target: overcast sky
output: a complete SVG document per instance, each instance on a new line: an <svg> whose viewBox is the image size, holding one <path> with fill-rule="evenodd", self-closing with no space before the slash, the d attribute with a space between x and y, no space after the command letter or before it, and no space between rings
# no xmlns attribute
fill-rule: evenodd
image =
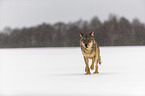
<svg viewBox="0 0 145 96"><path fill-rule="evenodd" d="M0 0L0 29L1 31L4 27L9 26L13 28L17 27L21 28L25 26L26 27L34 26L40 24L44 22L53 24L59 21L67 22L79 20L80 18L84 20L90 20L92 17L97 16L99 17L101 21L107 20L109 15L110 14L114 14L118 16L119 17L123 16L130 20L130 21L134 19L132 18L138 18L141 22L145 23L145 0Z"/></svg>

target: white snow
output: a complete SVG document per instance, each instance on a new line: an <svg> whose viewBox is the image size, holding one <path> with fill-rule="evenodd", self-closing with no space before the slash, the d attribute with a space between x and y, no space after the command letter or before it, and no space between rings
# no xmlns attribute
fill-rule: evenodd
<svg viewBox="0 0 145 96"><path fill-rule="evenodd" d="M145 96L145 47L101 47L101 53L102 63L99 67L99 74L84 75L84 71L85 65L82 54L80 48L38 48L4 49L0 49L0 96ZM93 73L93 71L90 72Z"/></svg>

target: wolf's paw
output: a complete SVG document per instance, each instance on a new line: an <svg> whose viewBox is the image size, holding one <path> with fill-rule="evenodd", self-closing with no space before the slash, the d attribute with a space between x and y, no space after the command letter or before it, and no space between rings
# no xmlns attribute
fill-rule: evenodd
<svg viewBox="0 0 145 96"><path fill-rule="evenodd" d="M94 74L98 74L100 72L94 72Z"/></svg>
<svg viewBox="0 0 145 96"><path fill-rule="evenodd" d="M90 70L94 70L94 66L92 64L90 68L92 69Z"/></svg>
<svg viewBox="0 0 145 96"><path fill-rule="evenodd" d="M91 75L90 71L89 73L85 73L85 75Z"/></svg>

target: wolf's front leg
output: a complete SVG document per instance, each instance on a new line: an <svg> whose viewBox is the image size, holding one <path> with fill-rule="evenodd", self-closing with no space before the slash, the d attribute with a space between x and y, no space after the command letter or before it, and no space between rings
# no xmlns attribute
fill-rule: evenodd
<svg viewBox="0 0 145 96"><path fill-rule="evenodd" d="M86 72L85 75L90 74L90 71L88 62L88 58L86 57L84 57L85 65L86 63L85 72Z"/></svg>
<svg viewBox="0 0 145 96"><path fill-rule="evenodd" d="M90 70L94 70L94 64L96 57L95 55L92 59L92 64L90 68L92 69Z"/></svg>

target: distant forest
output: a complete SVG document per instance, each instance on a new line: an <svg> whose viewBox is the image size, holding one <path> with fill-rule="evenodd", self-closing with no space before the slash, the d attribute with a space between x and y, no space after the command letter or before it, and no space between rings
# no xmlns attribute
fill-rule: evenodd
<svg viewBox="0 0 145 96"><path fill-rule="evenodd" d="M95 38L97 42L100 46L120 46L145 45L145 24L141 23L138 19L135 19L131 22L127 20L127 19L123 17L119 18L113 15L110 15L107 21L101 22L98 17L93 17L90 21L80 20L74 22L66 23L60 22L53 24L42 23L40 25L27 28L17 29L19 28L12 29L9 27L4 28L3 32L0 32L0 48L10 48L15 47L13 48L32 47L75 47L79 46L80 38L80 32L85 33L89 33L93 31L95 32Z"/></svg>

